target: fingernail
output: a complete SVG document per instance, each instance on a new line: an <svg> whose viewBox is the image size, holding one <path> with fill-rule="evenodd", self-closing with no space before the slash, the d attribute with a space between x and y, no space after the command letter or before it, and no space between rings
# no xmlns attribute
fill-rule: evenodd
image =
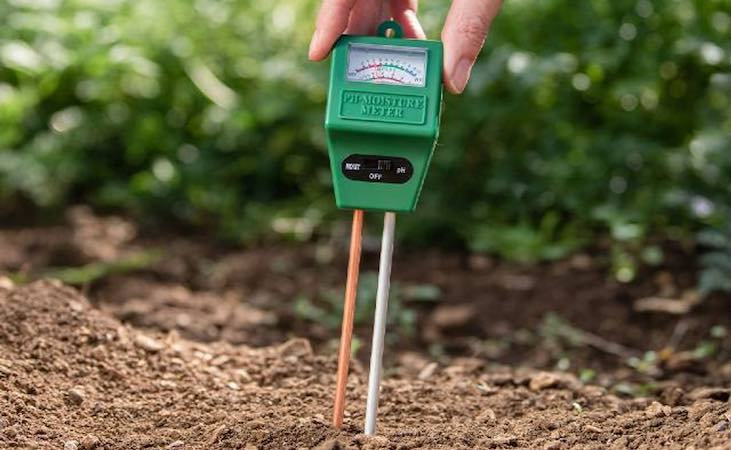
<svg viewBox="0 0 731 450"><path fill-rule="evenodd" d="M313 55L313 49L314 49L318 39L319 31L320 30L316 29L315 30L313 34L309 48L308 53L309 58L312 59Z"/></svg>
<svg viewBox="0 0 731 450"><path fill-rule="evenodd" d="M458 62L454 68L450 77L453 90L457 93L462 93L464 90L469 79L472 67L472 61L467 58L461 58Z"/></svg>

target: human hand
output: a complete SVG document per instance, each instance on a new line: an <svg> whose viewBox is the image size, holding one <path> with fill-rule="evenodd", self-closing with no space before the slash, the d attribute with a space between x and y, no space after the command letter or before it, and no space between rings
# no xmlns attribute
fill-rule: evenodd
<svg viewBox="0 0 731 450"><path fill-rule="evenodd" d="M380 22L392 18L402 25L405 37L425 40L425 35L417 17L418 0L323 0L317 21L316 28L309 49L309 58L314 61L320 61L327 57L332 47L341 34L372 34ZM471 73L472 67L483 45L491 23L499 10L502 0L453 0L442 31L441 38L445 50L443 76L445 85L450 92L458 94L464 90Z"/></svg>

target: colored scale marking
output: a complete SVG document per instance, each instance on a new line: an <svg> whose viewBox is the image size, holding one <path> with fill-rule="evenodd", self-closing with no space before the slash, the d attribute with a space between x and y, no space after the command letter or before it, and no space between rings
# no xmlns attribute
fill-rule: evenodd
<svg viewBox="0 0 731 450"><path fill-rule="evenodd" d="M355 70L356 74L366 70L374 68L379 68L386 67L403 71L413 76L417 76L417 72L404 67L400 65L390 63L386 63L372 64L367 65Z"/></svg>
<svg viewBox="0 0 731 450"><path fill-rule="evenodd" d="M400 84L406 83L403 79L399 79L392 76L391 77L378 72L383 72L383 69L389 69L401 71L414 77L418 75L416 71L400 65L392 63L370 63L353 71L357 74L367 70L373 70L377 73L370 77L361 79L361 81L371 81L384 80Z"/></svg>

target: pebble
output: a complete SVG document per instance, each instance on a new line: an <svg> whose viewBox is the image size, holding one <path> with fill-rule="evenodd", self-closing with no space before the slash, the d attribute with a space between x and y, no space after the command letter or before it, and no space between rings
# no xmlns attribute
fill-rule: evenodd
<svg viewBox="0 0 731 450"><path fill-rule="evenodd" d="M73 440L69 440L64 443L64 450L78 450L79 446L78 445L78 441Z"/></svg>
<svg viewBox="0 0 731 450"><path fill-rule="evenodd" d="M602 429L595 425L589 424L584 427L586 431L594 433L602 433L603 431Z"/></svg>
<svg viewBox="0 0 731 450"><path fill-rule="evenodd" d="M723 432L729 429L729 422L725 420L724 420L720 422L715 426L715 430L718 432Z"/></svg>
<svg viewBox="0 0 731 450"><path fill-rule="evenodd" d="M485 270L489 269L494 266L494 261L489 257L485 255L478 254L474 254L469 257L468 264L470 269L478 271Z"/></svg>
<svg viewBox="0 0 731 450"><path fill-rule="evenodd" d="M147 351L152 353L160 351L164 348L163 344L157 340L148 336L141 334L135 335L134 341L137 346Z"/></svg>
<svg viewBox="0 0 731 450"><path fill-rule="evenodd" d="M541 372L531 377L529 384L529 388L534 391L544 390L550 388L557 386L559 382L559 378L554 374L547 372Z"/></svg>
<svg viewBox="0 0 731 450"><path fill-rule="evenodd" d="M211 360L210 363L211 366L218 367L223 365L230 360L230 357L226 355L219 355Z"/></svg>
<svg viewBox="0 0 731 450"><path fill-rule="evenodd" d="M84 305L80 302L73 300L72 300L68 302L68 305L71 310L75 312L82 312L84 309Z"/></svg>
<svg viewBox="0 0 731 450"><path fill-rule="evenodd" d="M438 365L436 362L432 362L428 364L419 372L419 373L417 377L419 380L426 380L432 377L436 371L437 367L438 369Z"/></svg>
<svg viewBox="0 0 731 450"><path fill-rule="evenodd" d="M12 371L9 366L6 366L2 364L2 361L0 361L0 375L8 375L12 374Z"/></svg>
<svg viewBox="0 0 731 450"><path fill-rule="evenodd" d="M82 404L83 403L85 399L85 395L83 391L79 388L73 388L68 391L68 398L71 402L72 404L77 405L77 406Z"/></svg>
<svg viewBox="0 0 731 450"><path fill-rule="evenodd" d="M502 446L507 446L514 447L518 445L518 438L514 436L510 435L502 435L504 436L499 436L492 439L492 444L499 447Z"/></svg>
<svg viewBox="0 0 731 450"><path fill-rule="evenodd" d="M1 276L0 277L0 288L10 290L14 288L14 284L12 280L7 277Z"/></svg>
<svg viewBox="0 0 731 450"><path fill-rule="evenodd" d="M288 356L294 356L299 357L308 356L312 356L313 352L310 342L306 339L302 338L294 338L280 345L278 349L281 356L285 357Z"/></svg>
<svg viewBox="0 0 731 450"><path fill-rule="evenodd" d="M93 435L88 435L82 439L80 443L81 447L82 450L93 450L97 448L99 446L100 442L99 438Z"/></svg>
<svg viewBox="0 0 731 450"><path fill-rule="evenodd" d="M646 408L645 413L648 417L662 417L671 415L672 409L670 406L664 405L656 401L654 401Z"/></svg>
<svg viewBox="0 0 731 450"><path fill-rule="evenodd" d="M496 413L492 409L488 408L482 412L478 415L476 419L480 422L490 424L496 423L497 421Z"/></svg>
<svg viewBox="0 0 731 450"><path fill-rule="evenodd" d="M180 440L177 440L167 445L166 448L172 449L181 447L185 445L185 442Z"/></svg>
<svg viewBox="0 0 731 450"><path fill-rule="evenodd" d="M242 368L234 371L234 373L239 382L243 383L247 383L251 381L252 381L252 377L248 372L248 371Z"/></svg>
<svg viewBox="0 0 731 450"><path fill-rule="evenodd" d="M458 328L467 324L477 316L475 309L472 305L466 304L461 305L439 305L434 311L431 316L431 320L433 324L442 329L453 328Z"/></svg>

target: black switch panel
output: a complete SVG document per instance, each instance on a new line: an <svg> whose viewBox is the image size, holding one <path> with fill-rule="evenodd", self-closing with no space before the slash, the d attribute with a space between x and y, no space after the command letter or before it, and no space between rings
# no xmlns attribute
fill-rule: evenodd
<svg viewBox="0 0 731 450"><path fill-rule="evenodd" d="M398 157L353 154L349 156L342 162L341 169L343 173L348 179L360 181L402 184L407 182L413 176L413 166L407 159Z"/></svg>

